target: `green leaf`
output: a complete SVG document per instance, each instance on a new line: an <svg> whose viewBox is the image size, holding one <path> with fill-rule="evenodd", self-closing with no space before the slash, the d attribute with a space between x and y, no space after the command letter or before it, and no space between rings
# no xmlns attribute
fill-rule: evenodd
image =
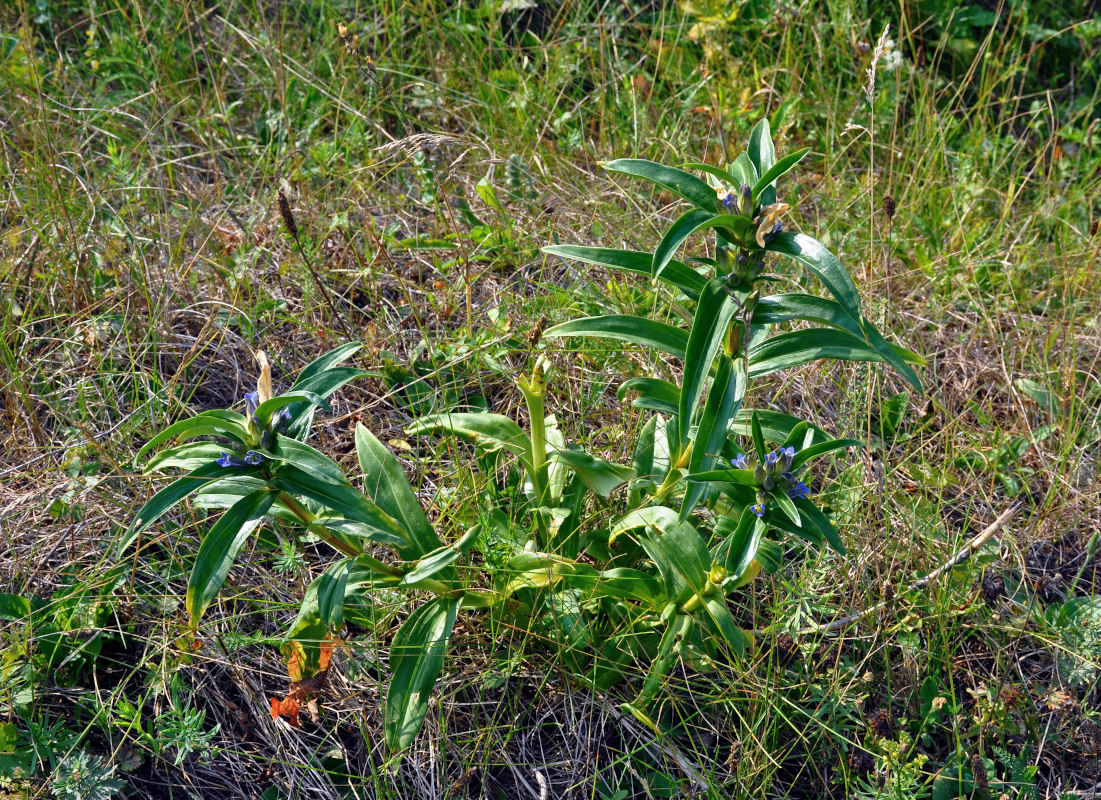
<svg viewBox="0 0 1101 800"><path fill-rule="evenodd" d="M275 499L275 494L267 489L261 489L246 496L224 513L206 535L203 540L190 575L186 595L186 607L189 614L191 630L197 629L201 616L219 592L225 581L232 564L248 537L260 523Z"/></svg>
<svg viewBox="0 0 1101 800"><path fill-rule="evenodd" d="M835 551L842 555L846 555L847 551L836 529L826 515L811 501L805 498L797 498L794 502L806 522L818 530Z"/></svg>
<svg viewBox="0 0 1101 800"><path fill-rule="evenodd" d="M181 477L157 493L138 511L119 544L117 552L121 556L145 529L173 507L187 497L209 483L229 475L245 471L232 468L224 468L213 462L195 469L187 475ZM254 473L259 468L251 468Z"/></svg>
<svg viewBox="0 0 1101 800"><path fill-rule="evenodd" d="M670 423L657 415L652 415L643 428L636 443L633 459L634 468L640 479L657 484L664 480L670 466L670 453L668 429Z"/></svg>
<svg viewBox="0 0 1101 800"><path fill-rule="evenodd" d="M391 544L396 538L409 546L409 536L400 523L352 487L319 479L310 474L291 465L284 465L270 481L270 485L292 495L307 497L348 520L361 523L380 534L377 540L382 543ZM375 539L373 534L365 538Z"/></svg>
<svg viewBox="0 0 1101 800"><path fill-rule="evenodd" d="M786 516L797 526L801 525L801 518L799 512L791 498L783 490L779 490L772 493L772 498Z"/></svg>
<svg viewBox="0 0 1101 800"><path fill-rule="evenodd" d="M792 461L790 469L795 470L812 459L829 452L840 449L851 447L864 448L867 443L854 439L838 439L815 444L798 451Z"/></svg>
<svg viewBox="0 0 1101 800"><path fill-rule="evenodd" d="M886 360L882 354L868 345L862 340L845 331L834 329L813 328L797 330L774 336L751 348L749 352L749 377L756 378L823 359L882 362Z"/></svg>
<svg viewBox="0 0 1101 800"><path fill-rule="evenodd" d="M314 360L301 371L292 386L292 390L302 389L304 384L316 375L329 371L349 358L363 346L360 342L349 342L326 353Z"/></svg>
<svg viewBox="0 0 1101 800"><path fill-rule="evenodd" d="M420 558L439 547L441 543L425 514L399 462L361 422L355 429L355 442L361 468L363 472L366 494L384 511L402 524L409 535L410 547L399 550L401 557L409 561Z"/></svg>
<svg viewBox="0 0 1101 800"><path fill-rule="evenodd" d="M668 560L679 575L694 594L702 594L706 588L708 572L711 564L710 555L698 531L688 522L681 522L671 528L659 539ZM676 597L679 603L684 597Z"/></svg>
<svg viewBox="0 0 1101 800"><path fill-rule="evenodd" d="M635 477L635 471L628 467L612 463L575 449L562 449L552 453L549 459L566 464L593 492L606 499L616 487Z"/></svg>
<svg viewBox="0 0 1101 800"><path fill-rule="evenodd" d="M737 178L729 172L713 165L697 162L690 162L682 166L689 169L695 169L706 173L716 178L724 184L736 191L740 188ZM713 202L718 203L718 197L717 193L713 188L712 197Z"/></svg>
<svg viewBox="0 0 1101 800"><path fill-rule="evenodd" d="M416 435L436 430L442 430L471 439L478 445L491 447L491 449L502 448L517 455L528 469L532 469L532 460L530 439L516 423L507 417L494 413L444 413L415 420L405 431L410 435Z"/></svg>
<svg viewBox="0 0 1101 800"><path fill-rule="evenodd" d="M652 276L657 279L671 260L673 255L683 242L692 234L703 229L714 228L720 229L728 239L736 241L743 239L754 227L751 219L737 215L721 214L696 209L685 213L673 223L655 249L653 259Z"/></svg>
<svg viewBox="0 0 1101 800"><path fill-rule="evenodd" d="M651 276L653 261L652 253L607 248L565 245L555 245L542 248L544 253L639 274ZM695 270L682 262L674 260L669 262L659 278L679 290L692 300L697 299L707 280Z"/></svg>
<svg viewBox="0 0 1101 800"><path fill-rule="evenodd" d="M627 600L637 600L644 603L654 610L660 610L668 600L662 595L660 583L650 574L637 569L627 568L613 568L600 573L600 594Z"/></svg>
<svg viewBox="0 0 1101 800"><path fill-rule="evenodd" d="M613 525L610 532L609 541L614 542L617 537L626 531L642 527L650 527L660 534L680 523L680 518L676 511L663 506L650 506L633 510L625 515Z"/></svg>
<svg viewBox="0 0 1101 800"><path fill-rule="evenodd" d="M743 409L736 414L734 424L738 429L736 433L746 436L750 435L751 416L755 414L762 429L763 434L768 441L779 442L786 442L792 431L804 421L790 415L779 412L758 409L751 412ZM829 441L832 437L825 431L813 425L807 428L813 435L813 441Z"/></svg>
<svg viewBox="0 0 1101 800"><path fill-rule="evenodd" d="M379 377L379 374L351 367L333 367L322 371L317 372L306 377L300 376L291 389L297 393L311 393L325 399L345 385L360 378L370 376ZM292 419L285 429L287 435L300 441L304 441L308 435L312 425L316 406L310 402L296 402L287 407Z"/></svg>
<svg viewBox="0 0 1101 800"><path fill-rule="evenodd" d="M680 439L676 451L682 453L687 443L688 426L692 419L713 363L720 350L738 306L734 299L727 293L723 279L717 278L710 281L701 295L685 352L683 384L680 394L679 415L683 422Z"/></svg>
<svg viewBox="0 0 1101 800"><path fill-rule="evenodd" d="M226 437L243 444L248 444L250 440L246 418L242 415L228 410L209 410L187 419L178 421L152 438L139 450L136 459L140 461L147 452L162 443L176 437L188 439L203 435L217 435Z"/></svg>
<svg viewBox="0 0 1101 800"><path fill-rule="evenodd" d="M626 315L607 315L575 319L552 327L544 333L544 338L552 338L565 336L581 336L613 339L647 346L683 359L688 342L688 333L681 329L668 324L645 318Z"/></svg>
<svg viewBox="0 0 1101 800"><path fill-rule="evenodd" d="M622 401L627 392L632 390L638 392L639 396L630 403L634 408L658 411L669 414L677 414L679 410L680 390L677 386L668 381L656 378L638 377L623 382L617 391L617 398Z"/></svg>
<svg viewBox="0 0 1101 800"><path fill-rule="evenodd" d="M422 558L414 569L404 575L401 580L402 585L411 585L431 577L453 564L461 555L460 550L453 546L443 546L432 552L427 554Z"/></svg>
<svg viewBox="0 0 1101 800"><path fill-rule="evenodd" d="M311 446L287 436L276 434L274 448L270 451L274 458L293 465L310 474L317 479L347 485L348 481L339 465Z"/></svg>
<svg viewBox="0 0 1101 800"><path fill-rule="evenodd" d="M736 363L723 354L715 379L709 392L705 408L698 427L689 467L691 473L704 472L712 468L726 441L728 425L744 399L746 383L740 361ZM705 483L691 483L686 490L680 517L684 519L692 512L706 488Z"/></svg>
<svg viewBox="0 0 1101 800"><path fill-rule="evenodd" d="M793 258L817 276L822 283L839 303L846 314L863 330L864 327L859 295L853 280L837 258L816 239L801 233L781 232L773 237L767 247L767 251L779 253Z"/></svg>
<svg viewBox="0 0 1101 800"><path fill-rule="evenodd" d="M767 205L774 201L765 202L764 191L769 188L774 188L775 181L789 171L810 152L810 148L804 148L787 155L778 161L764 173L753 187L753 196L755 200L759 199L762 204Z"/></svg>
<svg viewBox="0 0 1101 800"><path fill-rule="evenodd" d="M678 195L703 209L714 209L716 200L716 192L703 180L682 170L644 159L620 159L600 164L607 170L642 178L658 185Z"/></svg>
<svg viewBox="0 0 1101 800"><path fill-rule="evenodd" d="M747 506L743 510L733 531L713 549L713 559L727 570L731 581L735 582L745 574L755 558L762 537L768 528Z"/></svg>
<svg viewBox="0 0 1101 800"><path fill-rule="evenodd" d="M348 583L351 570L354 560L350 558L345 558L330 566L314 583L317 599L319 616L331 630L338 631L343 626L345 601L348 591Z"/></svg>
<svg viewBox="0 0 1101 800"><path fill-rule="evenodd" d="M147 463L143 470L143 474L149 474L155 472L162 472L168 469L177 468L192 470L204 465L215 462L226 449L224 445L214 442L204 442L188 442L162 451L153 456Z"/></svg>
<svg viewBox="0 0 1101 800"><path fill-rule="evenodd" d="M704 606L715 627L730 647L732 651L738 655L745 655L745 638L743 632L735 623L724 596L720 595L711 595L704 598Z"/></svg>
<svg viewBox="0 0 1101 800"><path fill-rule="evenodd" d="M767 448L758 415L755 411L751 418L751 425L753 444L757 454L759 463L764 464ZM750 373L752 377L752 370Z"/></svg>
<svg viewBox="0 0 1101 800"><path fill-rule="evenodd" d="M299 402L321 407L326 410L330 410L328 403L323 397L311 391L300 390L276 396L260 404L257 408L254 416L265 427L270 421L273 413L285 407Z"/></svg>
<svg viewBox="0 0 1101 800"><path fill-rule="evenodd" d="M428 709L429 697L442 668L445 654L460 604L460 598L439 597L417 608L408 618L396 634L391 646L389 661L393 675L384 705L384 731L386 742L391 751L399 751L411 745L422 725Z"/></svg>
<svg viewBox="0 0 1101 800"><path fill-rule="evenodd" d="M762 119L752 128L747 154L758 175L764 175L772 168L776 161L775 147L771 137L770 125L767 119ZM755 197L758 192L754 192Z"/></svg>
<svg viewBox="0 0 1101 800"><path fill-rule="evenodd" d="M742 185L747 185L751 187L756 184L759 174L750 156L747 152L743 151L738 156L733 163L728 166L728 170L737 180L739 190Z"/></svg>

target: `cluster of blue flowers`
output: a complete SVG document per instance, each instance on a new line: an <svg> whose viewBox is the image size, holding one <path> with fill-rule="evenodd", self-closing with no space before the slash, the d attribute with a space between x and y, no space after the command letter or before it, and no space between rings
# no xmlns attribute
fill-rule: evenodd
<svg viewBox="0 0 1101 800"><path fill-rule="evenodd" d="M750 506L750 510L759 517L763 517L768 508L769 493L778 488L782 490L792 499L809 498L811 488L789 471L796 453L795 447L785 446L766 454L763 465L758 463L756 454L739 454L731 460L731 466L736 469L752 469L755 473L755 480L758 486L757 502Z"/></svg>
<svg viewBox="0 0 1101 800"><path fill-rule="evenodd" d="M233 467L236 468L243 468L251 466L257 466L261 464L263 460L263 455L253 450L249 450L246 454L243 459L239 457L226 452L222 452L217 460L218 465L225 468Z"/></svg>
<svg viewBox="0 0 1101 800"><path fill-rule="evenodd" d="M245 412L251 426L261 431L260 442L263 447L270 449L275 445L274 434L283 431L290 422L292 417L289 409L285 408L272 417L269 425L265 428L256 416L256 412L260 404L259 392L253 391L245 393ZM260 465L264 460L263 454L255 450L250 450L242 457L226 452L222 452L217 460L218 465L224 468L245 468Z"/></svg>

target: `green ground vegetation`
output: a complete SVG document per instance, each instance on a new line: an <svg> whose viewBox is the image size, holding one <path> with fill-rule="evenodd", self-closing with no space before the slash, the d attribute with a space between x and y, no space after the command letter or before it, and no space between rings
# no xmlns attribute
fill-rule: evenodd
<svg viewBox="0 0 1101 800"><path fill-rule="evenodd" d="M1092 3L831 0L821 3L467 0L16 0L0 9L0 590L0 793L7 797L649 798L654 797L1085 797L1101 783L1101 617L1097 457L1101 433L1101 277L1099 243L1101 29ZM329 547L277 518L251 539L192 637L185 593L200 543L215 521L214 502L194 501L161 518L123 558L117 547L136 512L166 481L134 458L156 432L205 410L240 408L267 352L278 394L315 358L351 341L363 343L348 363L364 373L332 395L310 442L356 476L359 423L398 461L441 540L454 543L476 521L488 492L503 504L517 488L516 467L454 438L410 432L412 420L443 412L494 411L526 424L528 404L517 383L542 355L549 368L545 405L567 440L624 465L649 414L616 391L631 377L682 378L677 360L608 339L543 338L542 331L573 318L620 313L687 323L670 289L542 252L565 243L651 251L684 206L674 194L599 168L612 158L727 164L766 118L780 154L811 149L783 186L789 225L826 243L857 279L867 320L927 363L917 369L924 393L883 364L813 363L752 385L751 407L802 417L830 435L866 443L824 458L812 489L839 529L845 553L784 541L778 561L730 598L731 614L750 635L742 655L704 668L687 658L669 666L645 716L623 710L645 679L646 664L625 664L623 682L596 686L554 632L460 610L423 729L400 753L388 747L382 719L395 632L422 598L382 590L343 621L340 638L307 655L284 645L308 586L334 562ZM500 567L521 545L504 525L454 563L472 575ZM994 535L967 559L920 587L913 587L999 518ZM781 290L824 294L815 281L779 261L770 265ZM623 507L615 492L586 506L595 519ZM679 257L715 256L700 236ZM299 698L295 728L280 704Z"/></svg>

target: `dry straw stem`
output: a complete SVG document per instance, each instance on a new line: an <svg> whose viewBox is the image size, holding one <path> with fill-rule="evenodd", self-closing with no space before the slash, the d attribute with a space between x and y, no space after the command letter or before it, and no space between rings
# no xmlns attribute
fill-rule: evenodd
<svg viewBox="0 0 1101 800"><path fill-rule="evenodd" d="M1020 509L1021 504L1017 503L1009 507L992 523L940 567L908 586L908 591L920 591L942 575L965 561L984 544L994 536ZM802 635L824 632L839 629L881 610L887 606L890 601L884 600L859 612L823 625L813 626L801 631Z"/></svg>

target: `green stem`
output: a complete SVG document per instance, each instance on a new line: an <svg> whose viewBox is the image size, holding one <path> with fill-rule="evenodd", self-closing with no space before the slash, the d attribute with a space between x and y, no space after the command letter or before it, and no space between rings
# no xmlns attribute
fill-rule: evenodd
<svg viewBox="0 0 1101 800"><path fill-rule="evenodd" d="M342 541L320 523L314 514L298 502L295 498L285 491L281 491L278 500L288 507L309 530L335 549L351 557L359 557L362 553L349 543Z"/></svg>

